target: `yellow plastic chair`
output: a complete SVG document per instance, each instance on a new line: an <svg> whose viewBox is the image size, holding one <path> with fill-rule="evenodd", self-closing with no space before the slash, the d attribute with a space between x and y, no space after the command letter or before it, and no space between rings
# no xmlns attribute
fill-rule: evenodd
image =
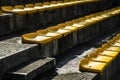
<svg viewBox="0 0 120 80"><path fill-rule="evenodd" d="M118 35L116 36L119 40L120 42L120 34L116 34Z"/></svg>
<svg viewBox="0 0 120 80"><path fill-rule="evenodd" d="M38 35L44 32L45 31L47 33L44 33L44 36L52 37L54 41L55 40L58 39L62 37L62 34L60 34L56 33L55 28L56 27L50 27L45 30L38 30L37 33Z"/></svg>
<svg viewBox="0 0 120 80"><path fill-rule="evenodd" d="M22 5L17 5L13 7L16 9L24 9L24 6Z"/></svg>
<svg viewBox="0 0 120 80"><path fill-rule="evenodd" d="M120 48L118 47L110 46L110 45L106 43L107 44L103 44L102 47L103 49L111 51L115 51L120 52Z"/></svg>
<svg viewBox="0 0 120 80"><path fill-rule="evenodd" d="M2 6L1 8L2 12L9 13L18 14L16 15L21 15L26 14L26 11L24 9L20 9L14 8L11 6Z"/></svg>
<svg viewBox="0 0 120 80"><path fill-rule="evenodd" d="M120 47L120 43L117 43L117 42L113 40L109 40L107 43L112 46L116 47Z"/></svg>
<svg viewBox="0 0 120 80"><path fill-rule="evenodd" d="M33 5L40 7L38 6L43 6L43 4L41 3L36 3Z"/></svg>
<svg viewBox="0 0 120 80"><path fill-rule="evenodd" d="M100 62L92 61L87 58L83 58L80 62L79 66L79 70L86 71L94 72L101 73L103 72L107 65L107 63Z"/></svg>
<svg viewBox="0 0 120 80"><path fill-rule="evenodd" d="M79 22L81 21L78 19L76 20L72 20L73 24L72 26L75 27L77 27L78 31L79 30L85 27L85 25Z"/></svg>
<svg viewBox="0 0 120 80"><path fill-rule="evenodd" d="M107 56L101 55L100 55L97 53L90 53L88 56L89 59L95 61L101 62L110 63L113 59L114 57Z"/></svg>
<svg viewBox="0 0 120 80"><path fill-rule="evenodd" d="M64 29L65 29L71 30L71 32L76 32L78 29L78 27L72 26L74 24L71 22L65 22L66 27L65 25Z"/></svg>
<svg viewBox="0 0 120 80"><path fill-rule="evenodd" d="M34 6L35 4L34 9L36 9L38 11L45 11L45 8L44 8L42 3L35 3Z"/></svg>
<svg viewBox="0 0 120 80"><path fill-rule="evenodd" d="M28 14L32 14L37 12L37 10L35 9L33 4L26 4L24 10L26 10Z"/></svg>
<svg viewBox="0 0 120 80"><path fill-rule="evenodd" d="M0 15L2 15L3 14L0 10Z"/></svg>
<svg viewBox="0 0 120 80"><path fill-rule="evenodd" d="M78 24L80 22L79 19L75 19L71 21L73 25L74 24L77 23Z"/></svg>
<svg viewBox="0 0 120 80"><path fill-rule="evenodd" d="M2 11L6 11L13 10L13 7L11 6L3 6L1 7Z"/></svg>
<svg viewBox="0 0 120 80"><path fill-rule="evenodd" d="M52 6L56 6L57 8L57 1L51 1L50 4Z"/></svg>
<svg viewBox="0 0 120 80"><path fill-rule="evenodd" d="M43 8L46 10L50 10L52 6L50 6L50 2L43 2Z"/></svg>
<svg viewBox="0 0 120 80"><path fill-rule="evenodd" d="M28 33L23 35L22 36L22 42L25 43L29 43L42 44L47 43L52 41L52 37L47 37L40 34L39 35L35 33Z"/></svg>
<svg viewBox="0 0 120 80"><path fill-rule="evenodd" d="M59 24L56 26L58 28L57 33L63 34L63 36L66 36L72 32L70 31L72 30L64 29L65 28L65 24L63 23Z"/></svg>
<svg viewBox="0 0 120 80"><path fill-rule="evenodd" d="M114 39L113 40L117 42L118 43L120 43L120 39L116 36L112 38Z"/></svg>
<svg viewBox="0 0 120 80"><path fill-rule="evenodd" d="M97 53L101 55L108 56L115 57L119 55L119 52L113 51L104 50L103 48L97 48L96 50L96 54Z"/></svg>

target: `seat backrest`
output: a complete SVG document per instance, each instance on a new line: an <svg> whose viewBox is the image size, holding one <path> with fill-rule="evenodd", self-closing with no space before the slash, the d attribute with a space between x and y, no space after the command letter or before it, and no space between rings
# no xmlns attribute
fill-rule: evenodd
<svg viewBox="0 0 120 80"><path fill-rule="evenodd" d="M43 5L50 5L50 2L43 2Z"/></svg>
<svg viewBox="0 0 120 80"><path fill-rule="evenodd" d="M39 35L44 35L48 32L47 29L42 29L44 30L39 30L35 32Z"/></svg>
<svg viewBox="0 0 120 80"><path fill-rule="evenodd" d="M59 29L55 26L51 26L53 27L49 27L46 29L50 32L53 32L58 30Z"/></svg>
<svg viewBox="0 0 120 80"><path fill-rule="evenodd" d="M63 23L59 24L56 26L60 29L65 27L66 25Z"/></svg>
<svg viewBox="0 0 120 80"><path fill-rule="evenodd" d="M14 8L19 9L24 9L24 6L22 5L17 5L15 6L14 7Z"/></svg>
<svg viewBox="0 0 120 80"><path fill-rule="evenodd" d="M43 6L43 4L41 3L36 3L33 5L38 6Z"/></svg>
<svg viewBox="0 0 120 80"><path fill-rule="evenodd" d="M25 7L28 8L33 8L34 6L34 4L26 4Z"/></svg>
<svg viewBox="0 0 120 80"><path fill-rule="evenodd" d="M7 10L12 10L14 8L11 6L2 6L1 9L2 11Z"/></svg>

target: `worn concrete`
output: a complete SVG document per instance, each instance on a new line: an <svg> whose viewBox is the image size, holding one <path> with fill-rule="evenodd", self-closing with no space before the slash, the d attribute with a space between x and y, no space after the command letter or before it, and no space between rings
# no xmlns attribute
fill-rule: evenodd
<svg viewBox="0 0 120 80"><path fill-rule="evenodd" d="M13 38L6 40L0 42L0 72L1 70L0 77L7 71L7 70L16 66L19 64L23 64L22 63L34 58L39 57L40 57L40 52L37 45L35 44L23 44L21 43L21 39L20 37L16 37L14 38Z"/></svg>
<svg viewBox="0 0 120 80"><path fill-rule="evenodd" d="M85 46L81 45L81 46L75 48L71 50L66 53L66 56L60 56L62 57L59 57L63 59L61 60L57 63L56 70L56 74L51 73L55 76L46 76L41 80L96 80L98 78L98 74L96 73L82 72L79 71L79 63L82 58L87 56L87 55L95 50L95 48L90 46ZM37 79L35 80L39 80L41 79Z"/></svg>
<svg viewBox="0 0 120 80"><path fill-rule="evenodd" d="M56 62L54 58L45 58L41 59L40 57L40 59L27 62L28 63L25 63L22 65L7 72L5 78L5 80L17 80L19 77L19 80L32 80L36 77L39 76L39 77L45 73L48 73L46 72L54 68L55 68L56 64Z"/></svg>

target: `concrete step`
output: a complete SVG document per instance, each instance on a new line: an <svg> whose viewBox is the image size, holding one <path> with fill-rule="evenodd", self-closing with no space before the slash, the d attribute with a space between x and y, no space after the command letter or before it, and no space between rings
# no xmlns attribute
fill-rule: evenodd
<svg viewBox="0 0 120 80"><path fill-rule="evenodd" d="M0 75L0 79L2 75L3 76L6 71L18 65L28 61L35 58L40 58L40 52L38 48L38 45L34 44L22 44L21 42L21 38L19 37L15 37L11 38L4 40L0 42L0 72L1 70Z"/></svg>
<svg viewBox="0 0 120 80"><path fill-rule="evenodd" d="M22 65L7 72L5 76L5 80L19 80L17 79L22 80L33 80L36 76L40 76L38 77L43 76L43 74L50 70L55 68L56 62L55 64L55 59L53 58L44 58L42 59L41 59L30 61L26 63L25 63Z"/></svg>

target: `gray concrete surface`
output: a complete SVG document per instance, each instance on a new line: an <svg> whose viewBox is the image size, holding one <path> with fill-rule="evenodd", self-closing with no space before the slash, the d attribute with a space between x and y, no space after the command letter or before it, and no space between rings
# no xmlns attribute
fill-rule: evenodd
<svg viewBox="0 0 120 80"><path fill-rule="evenodd" d="M6 40L0 42L0 72L1 70L0 77L5 73L3 72L5 72L11 68L12 68L18 65L18 64L22 64L22 63L34 58L39 57L40 57L40 51L38 50L38 46L35 44L22 44L20 40L20 37L15 37L17 38L13 38Z"/></svg>
<svg viewBox="0 0 120 80"><path fill-rule="evenodd" d="M19 80L31 80L39 75L40 76L47 72L48 71L54 68L55 68L56 64L56 62L54 58L41 58L39 59L27 62L25 65L25 63L20 66L16 68L12 69L6 73L5 78L5 80L17 80L19 77Z"/></svg>
<svg viewBox="0 0 120 80"><path fill-rule="evenodd" d="M68 51L69 52L65 54L68 56L64 56L60 57L63 59L57 63L56 70L56 74L53 75L55 76L46 76L41 80L96 80L94 79L98 78L98 74L96 73L84 72L80 72L79 69L79 63L82 58L87 56L87 55L95 50L95 49L94 47L81 45L81 46L75 48L75 49ZM42 79L38 79L36 80L40 80Z"/></svg>

